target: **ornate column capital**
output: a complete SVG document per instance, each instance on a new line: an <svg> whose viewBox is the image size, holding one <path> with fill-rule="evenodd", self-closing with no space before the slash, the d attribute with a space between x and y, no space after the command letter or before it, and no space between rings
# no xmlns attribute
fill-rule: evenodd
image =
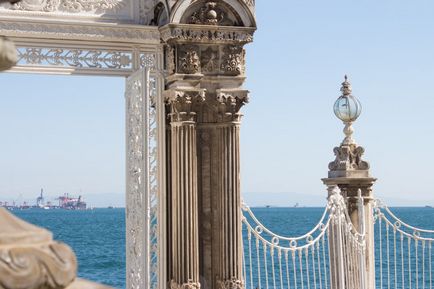
<svg viewBox="0 0 434 289"><path fill-rule="evenodd" d="M216 90L217 96L216 95L217 105L217 122L240 122L242 114L240 112L241 107L248 103L249 99L249 91L245 90L237 90L220 89Z"/></svg>
<svg viewBox="0 0 434 289"><path fill-rule="evenodd" d="M178 89L174 90L169 90L165 92L165 99L166 105L168 105L170 109L169 117L170 117L172 123L175 122L196 122L197 112L200 108L201 104L205 101L205 89L186 89L184 90Z"/></svg>

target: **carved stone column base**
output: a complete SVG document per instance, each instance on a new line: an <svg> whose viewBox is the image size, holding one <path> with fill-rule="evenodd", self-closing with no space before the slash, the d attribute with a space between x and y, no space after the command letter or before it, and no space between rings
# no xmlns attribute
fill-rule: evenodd
<svg viewBox="0 0 434 289"><path fill-rule="evenodd" d="M178 284L175 280L171 280L170 283L170 289L200 289L200 283L196 282L194 282L191 280L190 280L186 283L182 284Z"/></svg>
<svg viewBox="0 0 434 289"><path fill-rule="evenodd" d="M222 281L217 281L217 289L245 289L244 282L235 278L233 278L228 280Z"/></svg>

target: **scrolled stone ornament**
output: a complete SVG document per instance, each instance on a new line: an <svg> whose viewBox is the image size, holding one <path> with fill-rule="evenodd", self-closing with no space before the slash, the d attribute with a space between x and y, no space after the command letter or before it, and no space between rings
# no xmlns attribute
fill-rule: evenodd
<svg viewBox="0 0 434 289"><path fill-rule="evenodd" d="M4 209L0 207L0 228L2 228L0 235L0 288L5 289L56 289L65 288L71 284L76 279L77 265L77 261L74 253L66 244L53 241L51 232L27 223L19 219Z"/></svg>
<svg viewBox="0 0 434 289"><path fill-rule="evenodd" d="M14 66L18 60L16 48L13 42L7 38L5 37L0 36L0 71L8 70Z"/></svg>
<svg viewBox="0 0 434 289"><path fill-rule="evenodd" d="M179 59L180 67L183 73L188 74L194 74L199 72L200 68L200 59L198 53L194 47L187 47L185 51L184 52L184 56Z"/></svg>

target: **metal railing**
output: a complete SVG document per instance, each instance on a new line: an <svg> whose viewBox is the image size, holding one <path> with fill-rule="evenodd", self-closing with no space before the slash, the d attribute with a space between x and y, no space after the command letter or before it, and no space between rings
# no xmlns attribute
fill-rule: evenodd
<svg viewBox="0 0 434 289"><path fill-rule="evenodd" d="M364 232L360 233L355 230L348 215L344 199L336 187L330 195L327 205L318 224L306 234L296 237L288 237L279 235L266 228L256 217L248 206L243 205L244 263L244 273L245 287L253 289L284 288L304 289L319 288L361 289L365 288L364 280L365 268L365 243ZM361 212L363 206L360 200Z"/></svg>
<svg viewBox="0 0 434 289"><path fill-rule="evenodd" d="M434 240L434 230L427 230L414 227L404 222L400 219L385 205L377 199L374 210L375 230L376 286L378 289L405 288L413 288L418 289L433 288L433 252L432 247Z"/></svg>

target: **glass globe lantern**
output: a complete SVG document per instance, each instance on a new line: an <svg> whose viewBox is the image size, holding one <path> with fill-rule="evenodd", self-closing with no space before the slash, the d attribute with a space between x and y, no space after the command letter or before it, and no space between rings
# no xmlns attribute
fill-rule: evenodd
<svg viewBox="0 0 434 289"><path fill-rule="evenodd" d="M343 121L345 125L344 132L346 136L342 144L354 144L354 140L352 138L353 129L351 124L360 116L362 108L360 101L355 97L351 94L352 90L351 85L348 81L346 74L345 76L345 80L342 84L341 90L342 94L336 101L334 105L334 113L336 117Z"/></svg>

